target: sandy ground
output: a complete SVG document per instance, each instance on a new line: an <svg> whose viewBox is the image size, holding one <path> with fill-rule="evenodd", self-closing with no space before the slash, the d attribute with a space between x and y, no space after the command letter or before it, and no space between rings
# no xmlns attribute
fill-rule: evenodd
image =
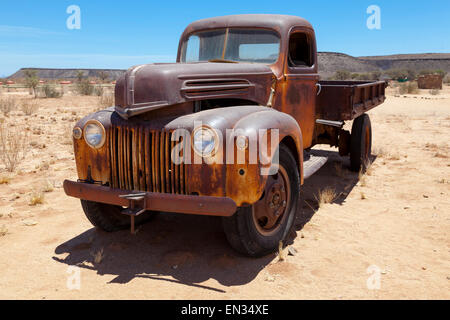
<svg viewBox="0 0 450 320"><path fill-rule="evenodd" d="M15 125L29 133L30 152L15 174L9 175L0 165L0 177L11 176L10 182L0 185L0 299L318 299L450 299L450 86L434 97L424 91L419 95L396 96L390 89L386 103L370 112L373 130L374 162L368 173L360 178L347 170L349 160L339 157L334 149L327 164L302 187L302 209L291 244L298 252L281 263L275 254L259 259L249 259L235 254L226 243L219 218L169 214L162 214L141 228L134 237L127 231L109 234L95 230L85 218L78 200L65 196L61 187L63 179L76 179L70 136L71 125L79 118L98 107L96 97L64 97L60 99L39 99L40 109L36 115L26 116L20 111L13 112L7 117L0 115L6 125ZM328 187L335 190L337 195L333 203L318 207L315 199L319 191ZM31 195L45 190L44 203L30 206ZM25 95L15 95L20 99L31 99ZM80 287L76 288L78 274Z"/></svg>

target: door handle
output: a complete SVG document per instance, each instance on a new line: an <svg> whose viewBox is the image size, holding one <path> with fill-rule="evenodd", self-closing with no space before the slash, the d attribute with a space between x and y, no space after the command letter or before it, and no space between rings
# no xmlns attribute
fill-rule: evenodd
<svg viewBox="0 0 450 320"><path fill-rule="evenodd" d="M316 83L316 87L318 87L317 97L321 92L321 88L322 88L320 83Z"/></svg>

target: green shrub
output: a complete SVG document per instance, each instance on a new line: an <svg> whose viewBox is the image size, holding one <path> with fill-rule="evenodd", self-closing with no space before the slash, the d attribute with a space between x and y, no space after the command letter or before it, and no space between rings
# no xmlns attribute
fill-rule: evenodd
<svg viewBox="0 0 450 320"><path fill-rule="evenodd" d="M36 99L37 97L37 93L36 89L39 84L39 79L37 76L37 71L35 70L26 70L24 71L25 77L25 83L28 88L32 89L33 92L35 96Z"/></svg>
<svg viewBox="0 0 450 320"><path fill-rule="evenodd" d="M419 75L437 74L441 75L443 79L444 77L445 79L447 72L442 70L441 70L437 69L439 70L421 70L419 73Z"/></svg>
<svg viewBox="0 0 450 320"><path fill-rule="evenodd" d="M413 82L409 81L410 82L402 83L398 86L399 93L402 94L415 94L419 93L417 82Z"/></svg>
<svg viewBox="0 0 450 320"><path fill-rule="evenodd" d="M54 87L47 84L42 88L42 91L45 98L58 98L62 96L64 94L61 92L57 91Z"/></svg>
<svg viewBox="0 0 450 320"><path fill-rule="evenodd" d="M391 69L386 72L392 79L396 80L403 79L414 80L416 77L416 73L414 70L406 69Z"/></svg>
<svg viewBox="0 0 450 320"><path fill-rule="evenodd" d="M100 86L96 86L94 90L94 93L95 95L100 97L103 96L104 92L103 88Z"/></svg>
<svg viewBox="0 0 450 320"><path fill-rule="evenodd" d="M79 93L77 94L86 95L93 95L94 93L94 86L91 84L90 84L89 80L85 79L87 80L82 80L76 83L76 91Z"/></svg>
<svg viewBox="0 0 450 320"><path fill-rule="evenodd" d="M334 77L333 75L333 79L338 80L347 80L352 79L352 75L349 71L343 70L338 70L337 72L336 70Z"/></svg>

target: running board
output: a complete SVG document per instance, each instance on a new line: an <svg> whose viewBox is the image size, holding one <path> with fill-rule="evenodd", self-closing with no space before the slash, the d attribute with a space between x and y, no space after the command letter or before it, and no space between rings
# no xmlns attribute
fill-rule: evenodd
<svg viewBox="0 0 450 320"><path fill-rule="evenodd" d="M321 119L317 119L316 122L318 124L326 125L335 127L342 128L344 124L344 122L342 121L334 121Z"/></svg>
<svg viewBox="0 0 450 320"><path fill-rule="evenodd" d="M303 167L304 173L303 175L305 180L312 176L315 173L327 162L328 158L329 157L315 155L308 153L304 153L304 158Z"/></svg>

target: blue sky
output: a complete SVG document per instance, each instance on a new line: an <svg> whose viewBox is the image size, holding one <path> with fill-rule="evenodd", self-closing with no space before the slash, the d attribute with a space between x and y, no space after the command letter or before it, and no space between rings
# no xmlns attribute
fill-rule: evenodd
<svg viewBox="0 0 450 320"><path fill-rule="evenodd" d="M315 27L319 51L335 51L357 56L405 53L450 52L450 1L446 0L389 0L302 1L231 0L225 1L132 1L66 0L43 1L14 1L0 0L0 76L9 75L22 67L83 68L126 68L135 64L155 62L175 62L178 39L187 24L197 19L232 14L255 13L271 13L296 15L308 19ZM66 10L69 5L78 5L81 10L81 30L68 30L66 26L67 15ZM381 30L369 30L366 25L367 16L366 10L369 5L378 5L381 9Z"/></svg>

